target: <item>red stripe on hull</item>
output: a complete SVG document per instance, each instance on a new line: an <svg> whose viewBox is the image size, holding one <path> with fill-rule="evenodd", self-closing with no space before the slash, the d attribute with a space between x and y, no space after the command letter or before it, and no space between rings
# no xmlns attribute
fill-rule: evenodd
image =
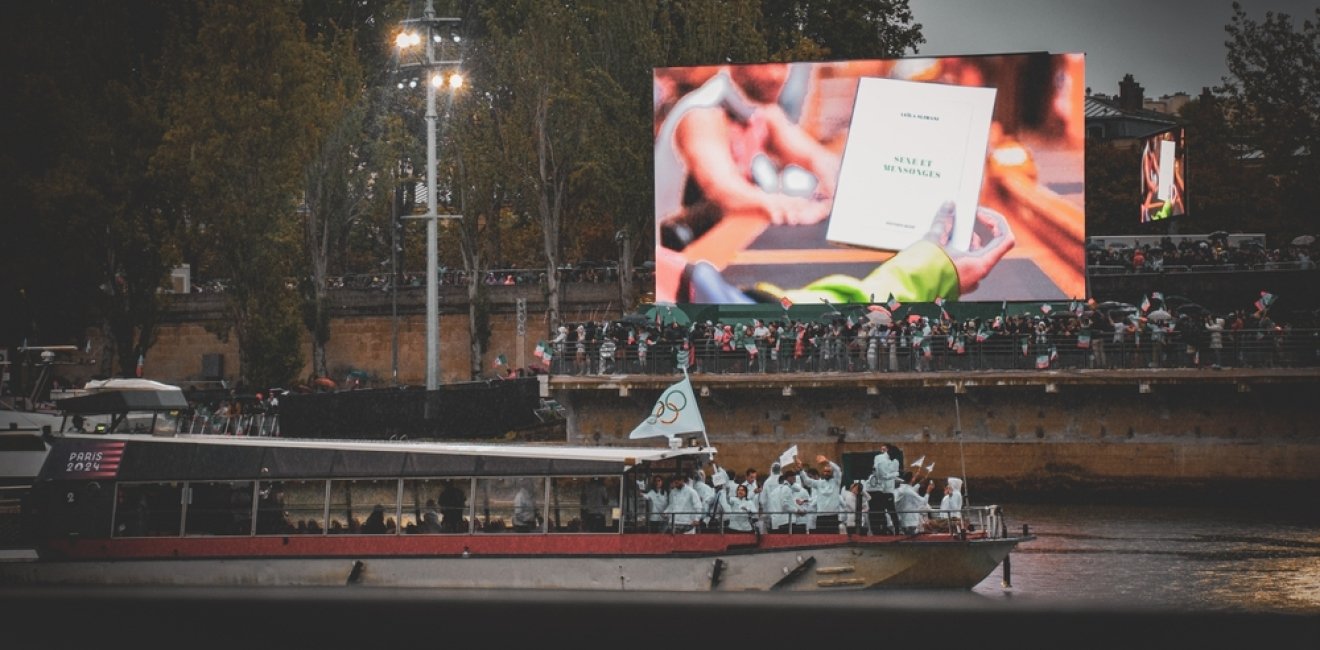
<svg viewBox="0 0 1320 650"><path fill-rule="evenodd" d="M945 543L965 541L950 535L892 536L854 536L839 534L790 535L768 535L758 538L752 534L698 534L694 535L646 534L556 534L471 535L305 536L213 537L56 540L47 543L42 550L42 557L72 559L235 558L244 557L431 557L460 556L465 552L476 555L515 556L648 556L676 554L714 554L740 551L822 547L852 544L878 545L910 541ZM968 535L967 540L981 539L983 534Z"/></svg>

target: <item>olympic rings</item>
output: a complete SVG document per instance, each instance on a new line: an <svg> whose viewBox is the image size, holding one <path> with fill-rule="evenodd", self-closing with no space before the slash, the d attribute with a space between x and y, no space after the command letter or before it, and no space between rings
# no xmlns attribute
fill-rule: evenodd
<svg viewBox="0 0 1320 650"><path fill-rule="evenodd" d="M675 423L688 404L687 396L681 391L677 390L672 390L656 403L655 411L651 419L656 422L667 425ZM681 398L681 404L675 404L675 397ZM672 416L666 419L666 415L672 410Z"/></svg>

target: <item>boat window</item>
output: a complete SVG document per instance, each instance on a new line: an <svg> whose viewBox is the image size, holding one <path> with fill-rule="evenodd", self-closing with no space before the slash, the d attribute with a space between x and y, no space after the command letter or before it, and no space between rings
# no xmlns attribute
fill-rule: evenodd
<svg viewBox="0 0 1320 650"><path fill-rule="evenodd" d="M287 480L283 481L264 481L259 484L258 503L257 534L298 535L324 535L325 525L326 482L322 480Z"/></svg>
<svg viewBox="0 0 1320 650"><path fill-rule="evenodd" d="M177 536L181 533L183 483L146 483L124 484L117 485L114 537L148 537Z"/></svg>
<svg viewBox="0 0 1320 650"><path fill-rule="evenodd" d="M252 535L253 511L253 483L249 481L223 481L219 482L190 482L187 487L187 513L184 531L186 535Z"/></svg>
<svg viewBox="0 0 1320 650"><path fill-rule="evenodd" d="M354 480L331 480L329 518L327 529L330 534L395 534L397 530L399 480L395 479L383 480L358 479Z"/></svg>
<svg viewBox="0 0 1320 650"><path fill-rule="evenodd" d="M441 533L454 534L471 532L471 515L469 495L472 491L472 478L458 478L454 479L406 479L403 485L401 521L405 533L437 534Z"/></svg>
<svg viewBox="0 0 1320 650"><path fill-rule="evenodd" d="M544 532L545 520L544 510L546 482L544 477L522 478L483 478L476 481L476 496L474 500L477 531L489 533L518 532Z"/></svg>
<svg viewBox="0 0 1320 650"><path fill-rule="evenodd" d="M601 477L558 477L551 479L551 489L549 517L549 532L616 532L618 528L620 481L618 476Z"/></svg>

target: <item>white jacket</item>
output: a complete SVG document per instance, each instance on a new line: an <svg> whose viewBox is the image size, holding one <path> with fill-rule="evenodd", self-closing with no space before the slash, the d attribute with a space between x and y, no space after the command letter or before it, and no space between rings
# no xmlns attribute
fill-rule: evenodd
<svg viewBox="0 0 1320 650"><path fill-rule="evenodd" d="M725 521L728 529L740 532L751 532L754 527L756 518L760 511L756 500L751 498L740 498L733 494L720 491L720 501L725 513Z"/></svg>

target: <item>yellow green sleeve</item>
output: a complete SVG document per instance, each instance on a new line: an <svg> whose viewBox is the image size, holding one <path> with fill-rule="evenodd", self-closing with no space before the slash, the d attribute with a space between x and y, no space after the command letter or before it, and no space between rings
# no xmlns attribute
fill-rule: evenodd
<svg viewBox="0 0 1320 650"><path fill-rule="evenodd" d="M802 289L782 291L768 285L758 287L776 295L786 295L792 302L807 303L819 302L822 298L834 303L864 303L873 300L885 300L892 294L897 300L905 302L931 302L937 297L955 301L960 295L957 271L950 259L939 246L923 239L901 251L863 279L838 274L827 276L811 283Z"/></svg>

